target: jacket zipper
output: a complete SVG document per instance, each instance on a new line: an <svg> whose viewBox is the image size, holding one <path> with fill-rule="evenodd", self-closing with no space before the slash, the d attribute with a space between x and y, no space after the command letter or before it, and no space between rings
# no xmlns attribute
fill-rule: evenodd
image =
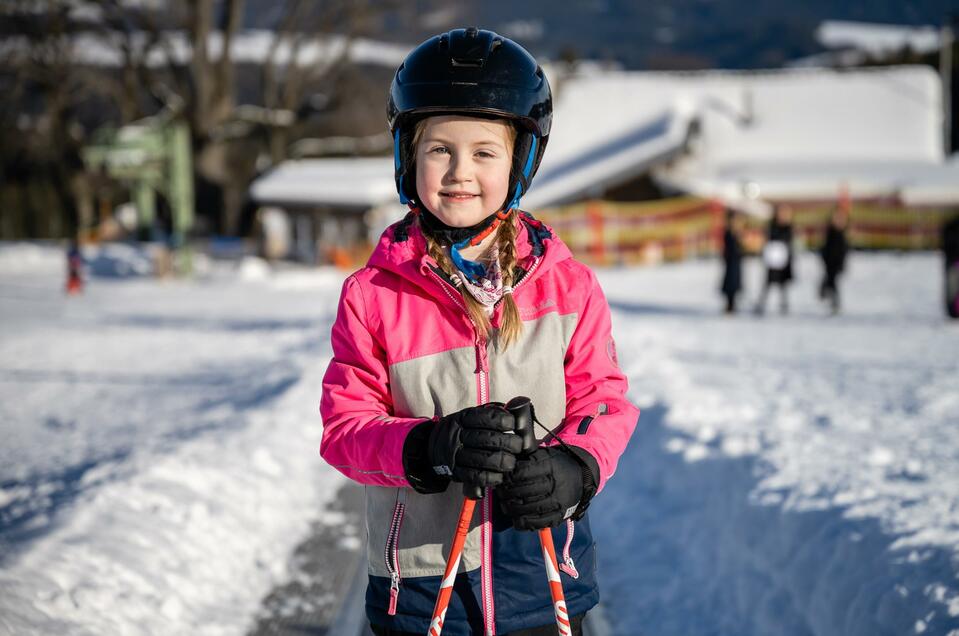
<svg viewBox="0 0 959 636"><path fill-rule="evenodd" d="M567 538L562 553L563 563L559 564L559 569L574 579L578 579L578 572L570 555L570 549L575 530L575 526L572 519L566 519L567 531Z"/></svg>
<svg viewBox="0 0 959 636"><path fill-rule="evenodd" d="M489 488L483 500L482 511L481 540L481 552L482 562L481 575L483 590L484 616L485 636L495 636L495 611L492 580L491 545L492 541L491 512L492 492Z"/></svg>
<svg viewBox="0 0 959 636"><path fill-rule="evenodd" d="M401 576L398 555L399 534L405 510L405 492L399 490L397 502L394 507L393 514L385 549L385 560L387 569L390 575L390 601L388 615L392 616L396 614Z"/></svg>
<svg viewBox="0 0 959 636"><path fill-rule="evenodd" d="M481 504L481 583L485 636L495 636L495 611L492 586L491 551L491 503L492 493L488 488ZM477 376L479 404L486 404L489 400L489 390L488 381L489 365L487 340L478 336L475 343L477 359Z"/></svg>
<svg viewBox="0 0 959 636"><path fill-rule="evenodd" d="M485 636L495 636L495 610L492 591L491 560L491 539L490 506L491 496L488 491L481 504L481 581ZM489 402L488 372L489 368L487 340L477 335L475 341L477 385L479 405ZM459 292L433 270L428 267L429 274L435 279L449 298L468 316L465 304L458 296Z"/></svg>
<svg viewBox="0 0 959 636"><path fill-rule="evenodd" d="M519 279L514 283L513 288L514 293L517 288L537 269L542 259L541 257L535 257L529 269L525 271ZM505 296L497 300L494 307L499 305Z"/></svg>
<svg viewBox="0 0 959 636"><path fill-rule="evenodd" d="M491 549L491 493L488 491L482 502L481 545L481 581L484 622L485 636L495 636L495 609L492 586ZM478 336L475 342L477 365L476 369L478 389L479 405L489 402L489 391L488 380L489 368L487 340ZM467 314L466 305L449 290L451 286L431 268L428 268L430 273L438 282L443 290L452 301ZM542 259L536 256L531 266L514 285L514 291L536 270ZM575 572L572 559L568 556L568 544L564 554L564 566L568 565Z"/></svg>

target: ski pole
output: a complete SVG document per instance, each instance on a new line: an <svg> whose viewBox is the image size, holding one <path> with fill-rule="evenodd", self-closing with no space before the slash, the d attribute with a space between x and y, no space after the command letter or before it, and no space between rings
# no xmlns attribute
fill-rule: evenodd
<svg viewBox="0 0 959 636"><path fill-rule="evenodd" d="M539 529L539 536L544 558L557 628L560 636L571 636L571 628L566 606L564 594L558 568L558 564L551 532L549 528Z"/></svg>
<svg viewBox="0 0 959 636"><path fill-rule="evenodd" d="M476 501L485 497L484 488L463 484L464 499L456 529L432 616L428 636L440 636L451 596L463 549L473 515ZM525 404L530 404L529 398L514 398L505 407L515 416L510 405L519 400L525 400ZM535 439L530 425L529 435L535 445ZM524 448L526 442L524 437Z"/></svg>
<svg viewBox="0 0 959 636"><path fill-rule="evenodd" d="M479 497L472 497L477 494L476 490L464 485L464 499L440 588L434 608L429 630L428 636L440 636L451 596L463 549L473 515L476 501L483 496L482 489L479 489Z"/></svg>
<svg viewBox="0 0 959 636"><path fill-rule="evenodd" d="M538 532L546 569L558 632L560 636L571 636L571 629L564 596L552 534L550 528L542 528ZM523 440L523 454L529 454L537 445L533 428L534 418L531 400L525 397L515 397L507 403L507 409L513 414L516 421L516 432Z"/></svg>

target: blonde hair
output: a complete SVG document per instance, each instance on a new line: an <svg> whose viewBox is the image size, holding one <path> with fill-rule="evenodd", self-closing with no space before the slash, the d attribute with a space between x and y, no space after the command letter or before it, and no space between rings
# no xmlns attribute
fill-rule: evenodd
<svg viewBox="0 0 959 636"><path fill-rule="evenodd" d="M510 209L506 218L500 222L496 236L503 286L511 288L514 284L514 269L517 263L516 251L517 211ZM522 328L518 307L511 293L502 295L502 309L500 325L496 339L497 346L502 346L504 350L519 338ZM493 328L485 307L460 285L460 291L466 310L478 333L488 340L493 337ZM448 276L458 275L457 270L443 246L439 245L432 237L425 233L428 253ZM428 118L424 118L415 123L412 141L411 161L415 162L416 150L423 136ZM501 120L507 122L507 139L511 154L514 148L518 130L507 120ZM514 175L511 167L511 180Z"/></svg>

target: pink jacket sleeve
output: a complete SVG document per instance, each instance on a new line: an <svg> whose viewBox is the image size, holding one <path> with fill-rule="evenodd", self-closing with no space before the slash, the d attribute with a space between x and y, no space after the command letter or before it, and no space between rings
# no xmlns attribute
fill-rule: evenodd
<svg viewBox="0 0 959 636"><path fill-rule="evenodd" d="M407 433L424 419L392 417L393 407L389 389L388 367L385 353L370 327L362 288L354 275L345 280L331 337L333 356L324 377L320 410L324 428L319 452L327 462L351 479L365 485L408 486L402 463L402 450Z"/></svg>
<svg viewBox="0 0 959 636"><path fill-rule="evenodd" d="M590 270L587 282L591 287L582 309L564 361L567 399L566 415L556 434L565 443L585 449L597 460L600 470L599 491L613 474L637 422L639 410L627 400L628 381L619 367L611 331L610 311L605 297L594 274Z"/></svg>

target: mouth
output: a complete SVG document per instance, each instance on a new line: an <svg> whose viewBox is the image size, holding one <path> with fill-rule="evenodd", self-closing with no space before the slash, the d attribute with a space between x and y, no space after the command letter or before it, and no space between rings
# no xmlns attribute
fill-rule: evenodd
<svg viewBox="0 0 959 636"><path fill-rule="evenodd" d="M439 192L440 196L447 200L454 201L468 201L474 199L480 195L466 192Z"/></svg>

